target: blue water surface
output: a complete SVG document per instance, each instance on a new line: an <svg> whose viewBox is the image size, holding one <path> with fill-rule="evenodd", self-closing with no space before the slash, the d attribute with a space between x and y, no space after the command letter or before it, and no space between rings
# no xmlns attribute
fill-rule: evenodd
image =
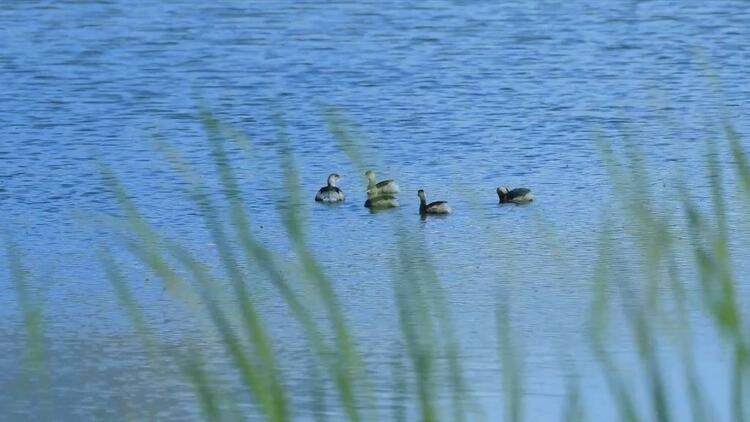
<svg viewBox="0 0 750 422"><path fill-rule="evenodd" d="M722 122L730 122L741 136L750 133L750 12L745 1L575 1L283 2L109 1L6 2L0 12L0 234L18 245L32 291L42 305L50 380L45 393L24 387L24 329L16 286L7 270L0 270L0 407L12 420L54 416L56 420L196 418L200 413L190 383L147 358L100 265L100 256L110 254L120 261L143 309L164 342L179 350L190 343L203 350L229 392L241 389L209 327L196 325L189 306L182 305L129 254L121 227L122 212L100 173L105 164L119 177L152 225L210 263L218 262L216 245L188 194L188 181L171 167L160 144L169 144L218 197L219 185L200 111L205 109L249 138L249 150L234 142L227 145L254 234L278 255L292 279L303 279L281 223L280 210L295 206L302 211L311 248L330 276L373 374L391 374L395 356L403 352L393 291L399 236L419 236L440 277L452 314L476 413L495 421L502 413L503 387L496 337L497 303L510 303L512 325L524 358L526 414L530 420L556 420L565 401L568 372L578 372L589 419L612 419L613 405L588 344L591 281L601 226L618 203L597 147L597 139L621 151L627 145L639 145L653 172L649 185L667 210L679 209L679 200L669 187L682 174L697 197L707 195L704 169L707 139L723 140ZM252 287L274 336L290 389L299 394L293 410L300 419L311 418L309 346L273 289L260 280ZM402 185L401 208L373 215L364 208L364 177L328 130L325 111L333 107L355 128L367 166ZM702 343L695 352L707 362L700 370L721 416L726 416L725 350ZM284 190L280 129L282 125L300 172L301 201L293 201ZM337 208L318 205L311 200L330 172L340 173L348 201ZM538 200L526 207L497 207L496 186L530 186ZM419 220L416 190L425 189L429 200L449 200L455 212L450 218ZM629 341L613 339L611 349L631 371L638 353ZM388 375L374 386L385 419L395 398ZM732 177L728 174L726 193L733 224L742 220ZM624 244L627 230L618 226L613 235ZM696 334L708 330L709 322L697 319ZM729 170L730 158L722 152L719 163ZM327 417L344 417L334 406ZM251 265L242 267L250 275L259 271Z"/></svg>

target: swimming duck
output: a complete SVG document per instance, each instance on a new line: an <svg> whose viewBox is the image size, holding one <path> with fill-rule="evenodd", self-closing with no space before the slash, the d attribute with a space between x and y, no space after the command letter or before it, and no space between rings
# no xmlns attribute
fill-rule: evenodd
<svg viewBox="0 0 750 422"><path fill-rule="evenodd" d="M367 189L368 197L375 195L384 194L396 194L400 192L399 187L394 180L385 180L380 182L376 182L376 178L375 174L372 170L368 170L365 175L368 179L368 185Z"/></svg>
<svg viewBox="0 0 750 422"><path fill-rule="evenodd" d="M364 205L366 208L375 209L384 209L389 208L398 207L399 205L398 199L393 195L376 195L378 196L373 196L367 199Z"/></svg>
<svg viewBox="0 0 750 422"><path fill-rule="evenodd" d="M497 192L499 199L499 203L515 203L517 204L531 202L534 198L532 194L530 189L524 188L516 188L509 191L507 187L502 186L497 188L496 192Z"/></svg>
<svg viewBox="0 0 750 422"><path fill-rule="evenodd" d="M420 200L420 204L419 211L421 215L428 214L448 214L453 212L446 201L437 201L427 204L425 195L424 190L419 189L418 194Z"/></svg>
<svg viewBox="0 0 750 422"><path fill-rule="evenodd" d="M340 175L333 173L328 176L327 182L327 186L322 187L317 193L315 197L315 202L333 203L340 202L344 201L345 197L343 191L336 186L337 181L341 179Z"/></svg>

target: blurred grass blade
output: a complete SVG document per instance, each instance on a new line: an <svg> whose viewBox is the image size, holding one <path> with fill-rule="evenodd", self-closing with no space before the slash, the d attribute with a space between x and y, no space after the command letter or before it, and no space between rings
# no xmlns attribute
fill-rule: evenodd
<svg viewBox="0 0 750 422"><path fill-rule="evenodd" d="M416 251L422 258L418 268L420 275L419 279L423 281L424 290L429 303L428 307L432 309L437 321L439 329L439 336L443 341L444 353L448 360L449 378L450 382L453 411L452 421L461 421L465 419L464 399L467 394L467 390L464 378L463 369L459 357L458 341L454 331L451 313L443 291L443 287L427 252L424 239L420 237L415 247ZM474 411L479 412L478 406Z"/></svg>
<svg viewBox="0 0 750 422"><path fill-rule="evenodd" d="M289 285L280 267L276 264L272 253L254 238L249 229L250 223L243 207L237 178L232 167L228 165L218 166L220 179L230 206L230 214L231 224L239 241L247 263L253 263L259 266L268 276L273 286L278 290L298 321L302 326L304 333L317 355L327 361L326 366L333 369L331 362L332 350L325 342L317 323ZM237 131L223 124L211 114L204 111L203 118L207 128L214 138L212 154L218 162L228 162L228 158L221 142L221 136L228 136L239 143L248 152L249 142L239 136ZM181 163L177 154L171 151L172 162L179 161L178 167L182 173L188 176L188 180L196 180L187 167ZM314 378L314 391L323 391L322 383L319 378ZM161 150L169 151L166 146L162 145ZM332 375L337 375L334 369Z"/></svg>
<svg viewBox="0 0 750 422"><path fill-rule="evenodd" d="M744 188L746 194L750 195L750 160L748 160L747 154L743 147L739 136L731 124L725 122L724 127L725 135L729 141L732 156L734 160L734 166L738 174L741 186Z"/></svg>
<svg viewBox="0 0 750 422"><path fill-rule="evenodd" d="M23 260L16 244L6 238L6 248L10 278L13 283L24 325L26 345L25 352L25 362L34 378L38 378L45 385L48 377L45 360L43 321L42 308L26 278L26 270L22 265Z"/></svg>
<svg viewBox="0 0 750 422"><path fill-rule="evenodd" d="M279 412L279 401L272 396L276 391L266 386L266 379L263 374L267 374L267 367L262 370L260 366L252 363L250 356L246 354L223 313L213 299L209 295L215 285L205 273L195 270L199 267L195 261L182 256L177 257L185 263L196 264L192 267L197 279L202 282L204 301L215 325L222 337L225 346L237 364L244 382L250 389L270 421L279 421L284 420L283 414ZM137 244L131 243L129 248L178 296L184 296L183 292L187 290L187 285L182 278L171 269L156 246L163 243L143 219L136 206L130 201L126 192L113 173L106 168L102 167L102 175L105 182L114 193L129 222L141 242Z"/></svg>
<svg viewBox="0 0 750 422"><path fill-rule="evenodd" d="M406 400L407 394L407 382L405 374L404 375L405 370L402 359L402 355L399 353L394 353L392 357L391 371L393 380L393 390L394 396L392 400L392 420L396 422L406 422L406 408L407 404Z"/></svg>
<svg viewBox="0 0 750 422"><path fill-rule="evenodd" d="M198 301L191 290L181 277L169 269L167 263L161 260L157 249L159 245L156 240L157 236L151 229L122 184L107 165L98 162L99 172L104 184L115 197L116 202L124 213L128 228L132 230L134 237L140 241L139 246L133 251L138 253L147 265L163 276L162 280L166 289L173 295L189 306L194 306Z"/></svg>
<svg viewBox="0 0 750 422"><path fill-rule="evenodd" d="M314 258L306 241L299 209L301 195L299 189L300 184L296 164L285 132L286 127L281 115L277 114L276 118L278 138L278 145L280 149L285 189L288 198L286 206L282 211L283 222L292 243L292 247L301 263L307 278L312 281L322 300L333 329L339 357L335 379L345 409L350 420L357 421L361 418L357 403L355 380L359 380L358 386L369 389L364 365L353 341L338 299L333 289L331 281ZM360 399L369 400L371 395L368 390Z"/></svg>
<svg viewBox="0 0 750 422"><path fill-rule="evenodd" d="M206 372L202 358L197 350L190 350L189 357L180 367L195 388L204 417L207 421L216 421L221 420L221 415L220 400L216 393L216 388L212 385Z"/></svg>
<svg viewBox="0 0 750 422"><path fill-rule="evenodd" d="M357 137L353 132L353 125L340 111L334 108L328 108L324 113L325 119L329 130L337 141L338 145L347 155L357 168L359 172L363 174L368 168L367 162L361 152L362 148L357 141Z"/></svg>
<svg viewBox="0 0 750 422"><path fill-rule="evenodd" d="M125 310L147 352L151 355L153 361L158 354L159 350L159 346L156 339L148 325L146 318L141 311L118 265L110 254L100 251L99 255L100 259L104 266L105 273L108 279L114 288L120 307Z"/></svg>
<svg viewBox="0 0 750 422"><path fill-rule="evenodd" d="M505 420L511 422L519 422L523 420L523 407L522 366L514 340L509 320L509 309L503 298L503 302L499 305L496 315L498 346L500 360L502 364L503 380L502 382L505 399Z"/></svg>
<svg viewBox="0 0 750 422"><path fill-rule="evenodd" d="M566 385L566 400L565 407L563 412L562 419L565 422L582 422L586 420L583 405L581 398L580 387L578 381L571 376L569 376Z"/></svg>
<svg viewBox="0 0 750 422"><path fill-rule="evenodd" d="M433 334L434 330L431 320L421 284L420 275L416 272L415 265L416 258L412 254L413 250L409 244L409 240L404 237L401 229L396 233L399 237L397 274L393 274L395 299L399 315L399 324L407 353L410 358L414 373L422 421L436 421L438 416L434 401L434 383L433 370L434 362L433 347L434 341Z"/></svg>

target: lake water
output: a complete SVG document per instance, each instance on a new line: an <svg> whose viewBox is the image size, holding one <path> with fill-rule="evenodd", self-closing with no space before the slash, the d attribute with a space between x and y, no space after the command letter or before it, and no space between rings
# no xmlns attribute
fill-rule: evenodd
<svg viewBox="0 0 750 422"><path fill-rule="evenodd" d="M133 261L105 216L120 216L119 208L98 174L97 159L110 165L142 207L150 224L215 263L216 248L184 190L185 184L159 154L153 139L164 139L178 147L187 162L219 190L198 110L203 106L253 139L252 157L231 146L255 234L284 259L294 260L280 223L279 207L296 206L303 210L312 249L333 280L351 326L374 373L391 371L393 356L401 350L390 268L397 256L396 225L423 237L451 307L468 381L478 404L489 420L502 413L502 387L497 352L495 314L499 299L511 304L513 330L524 350L526 413L530 420L555 420L565 399L565 361L577 369L591 420L612 418L612 405L586 341L593 270L601 221L617 203L594 141L600 133L619 150L627 139L642 147L654 172L652 186L666 207L679 203L666 187L680 171L699 195L705 194L705 138L721 136L719 121L729 118L740 134L750 134L750 12L745 1L464 2L277 2L113 1L9 2L0 11L0 230L19 245L35 291L42 297L50 379L47 393L26 393L22 381L23 324L8 271L0 272L0 410L12 420L54 415L56 419L137 418L195 418L199 411L188 382L162 376L144 353L98 262L99 250L111 251L126 264ZM327 129L323 109L333 106L358 126L369 167L401 184L401 208L372 215L364 207L364 179ZM221 354L152 276L132 265L128 275L144 310L166 342L179 348L186 337L213 356ZM308 350L291 318L274 293L255 286L293 391L306 392ZM289 204L283 192L277 140L277 113L282 115L300 172L305 202ZM721 415L726 416L723 349L706 343L695 352L710 362L701 367ZM318 205L311 200L330 172L340 173L347 202L338 208ZM538 200L528 207L496 206L498 185L532 187ZM449 200L456 213L448 218L419 220L416 189L426 189L428 200ZM631 342L613 340L609 347L626 362L635 358ZM312 404L303 400L294 410L300 418L309 418ZM730 209L735 202L732 179L727 178ZM698 318L696 332L708 331L709 323ZM383 386L383 403L393 397Z"/></svg>

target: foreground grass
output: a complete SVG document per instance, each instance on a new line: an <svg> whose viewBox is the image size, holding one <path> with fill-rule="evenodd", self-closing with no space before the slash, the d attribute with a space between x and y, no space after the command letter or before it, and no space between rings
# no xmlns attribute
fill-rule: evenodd
<svg viewBox="0 0 750 422"><path fill-rule="evenodd" d="M225 394L201 349L186 338L186 353L175 355L163 344L128 283L122 263L103 247L100 258L120 304L152 360L170 360L190 384L205 420L242 420L238 401L251 402L258 416L271 421L291 420L301 399L293 396L284 377L277 344L250 286L258 281L240 269L249 265L262 270L257 276L272 285L303 333L310 355L312 413L323 421L334 415L351 421L392 419L447 420L483 419L465 375L451 313L437 273L429 261L424 239L404 226L392 227L400 253L391 278L404 354L393 357L393 409L384 409L373 390L377 375L369 371L332 281L309 247L303 218L293 206L279 211L296 261L292 265L302 269L302 281L289 276L288 266L250 232L252 215L244 208L237 172L227 154L228 145L252 154L252 145L241 133L205 112L201 115L221 189L220 203L201 176L183 162L179 152L163 140L156 142L165 159L189 186L188 193L216 245L219 262L206 262L186 246L169 241L149 224L127 190L110 169L102 163L99 173L122 209L126 245L130 253L161 282L173 299L190 309L195 318L208 323L242 383L244 398ZM731 420L746 420L748 411L747 377L749 366L747 330L737 291L742 280L733 268L731 249L733 231L729 224L724 189L725 171L733 171L747 214L750 204L750 165L739 136L726 124L724 142L706 142L706 168L711 193L709 206L697 206L682 186L682 213L674 215L655 207L650 176L641 152L631 144L619 153L603 140L597 143L614 188L621 193L617 207L635 243L633 252L624 255L615 241L609 220L602 224L592 288L589 339L619 419L669 421L678 418L659 351L670 340L682 368L680 376L693 421L715 420L714 406L731 406ZM686 284L691 275L696 274L702 314L710 320L732 355L732 379L726 380L731 396L726 403L709 403L709 395L697 374ZM506 421L524 421L522 346L512 331L510 304L500 301L497 311L497 352L503 370L497 386L502 390ZM33 298L17 247L7 241L8 264L26 329L29 372L44 372L43 328L40 305ZM634 380L608 351L607 344L613 334L608 322L614 313L624 314L644 377ZM365 159L350 122L333 109L325 114L330 130L354 164L363 171ZM285 191L293 204L301 196L298 171L282 119L278 117L278 141ZM572 375L561 417L570 421L585 419L585 393ZM684 228L689 235L689 256L685 257L675 228ZM719 165L719 148L733 157L730 170ZM219 298L227 285L235 302L230 307ZM625 267L633 269L627 275L614 269ZM330 389L336 397L325 397Z"/></svg>

